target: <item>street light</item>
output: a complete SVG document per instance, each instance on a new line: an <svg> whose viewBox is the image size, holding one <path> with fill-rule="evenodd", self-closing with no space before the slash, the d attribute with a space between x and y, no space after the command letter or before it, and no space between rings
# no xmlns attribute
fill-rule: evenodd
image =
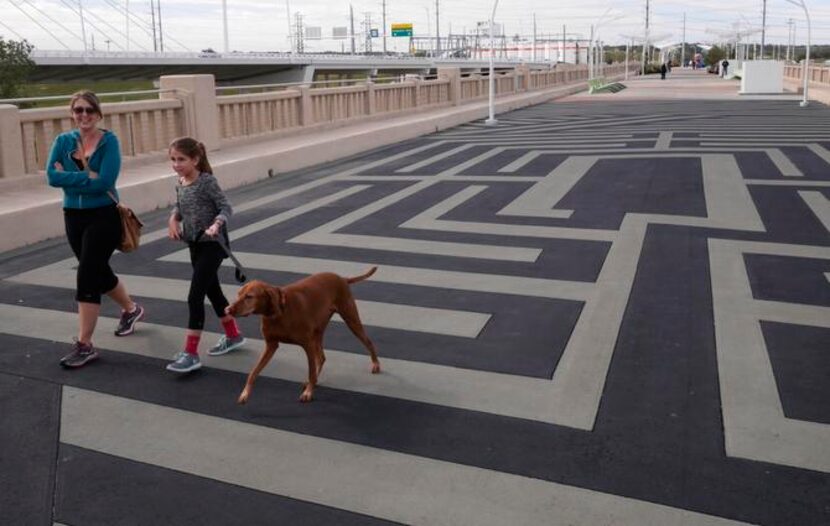
<svg viewBox="0 0 830 526"><path fill-rule="evenodd" d="M786 0L790 3L800 7L804 10L807 23L807 35L806 54L803 69L803 98L800 104L801 107L806 107L809 105L808 96L808 84L809 66L810 54L811 32L811 23L809 14L804 0Z"/></svg>
<svg viewBox="0 0 830 526"><path fill-rule="evenodd" d="M599 27L606 22L612 22L624 18L624 15L618 14L607 20L605 18L613 8L609 7L604 12L591 27L590 39L588 48L589 52L588 56L589 64L589 74L590 78L594 78L595 75L599 70L596 58L597 53L594 42L596 37L597 44L599 41Z"/></svg>
<svg viewBox="0 0 830 526"><path fill-rule="evenodd" d="M498 4L498 0L495 0L490 19L490 26L489 30L490 36L490 48L489 71L489 118L485 122L486 125L493 126L497 125L497 121L495 117L495 110L494 106L495 102L495 88L494 65L494 40L493 36L494 28L494 18L496 10Z"/></svg>

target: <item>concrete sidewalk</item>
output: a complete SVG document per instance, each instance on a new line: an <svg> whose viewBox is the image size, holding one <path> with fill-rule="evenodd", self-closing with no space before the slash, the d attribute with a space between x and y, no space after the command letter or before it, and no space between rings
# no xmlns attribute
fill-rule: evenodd
<svg viewBox="0 0 830 526"><path fill-rule="evenodd" d="M253 137L245 144L237 144L209 153L211 164L224 189L229 189L288 172L335 160L486 117L489 110L488 100L391 118L353 124L310 133L299 132L294 136L275 139ZM47 186L44 175L29 175L18 179L0 180L0 229L6 234L0 238L0 253L64 234L61 205L62 190ZM174 178L164 152L126 163L119 178L118 187L123 202L139 213L172 205ZM496 113L510 111L586 90L585 81L551 89L499 98L496 102Z"/></svg>

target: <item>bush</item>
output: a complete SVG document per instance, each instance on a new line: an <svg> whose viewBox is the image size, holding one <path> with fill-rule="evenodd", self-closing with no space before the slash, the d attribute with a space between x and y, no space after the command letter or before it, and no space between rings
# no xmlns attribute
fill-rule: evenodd
<svg viewBox="0 0 830 526"><path fill-rule="evenodd" d="M15 98L18 94L20 88L29 74L34 69L35 65L29 55L34 47L25 40L21 41L6 40L0 35L0 99L11 98Z"/></svg>

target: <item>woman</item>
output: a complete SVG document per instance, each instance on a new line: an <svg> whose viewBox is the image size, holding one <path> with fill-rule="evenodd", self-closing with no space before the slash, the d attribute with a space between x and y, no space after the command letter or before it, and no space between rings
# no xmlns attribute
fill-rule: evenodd
<svg viewBox="0 0 830 526"><path fill-rule="evenodd" d="M62 188L64 192L63 202L65 226L68 241L79 262L77 270L76 294L79 316L79 331L71 352L61 359L60 364L68 368L78 368L97 358L98 354L92 344L92 338L99 315L102 294L109 296L121 307L121 318L114 335L125 336L133 333L136 325L144 316L144 309L130 298L124 285L110 268L109 259L119 243L122 235L121 220L116 206L117 192L114 187L120 171L121 159L117 137L111 132L97 127L103 117L99 100L92 91L80 91L72 96L70 110L76 129L60 134L53 143L46 168L49 186Z"/></svg>

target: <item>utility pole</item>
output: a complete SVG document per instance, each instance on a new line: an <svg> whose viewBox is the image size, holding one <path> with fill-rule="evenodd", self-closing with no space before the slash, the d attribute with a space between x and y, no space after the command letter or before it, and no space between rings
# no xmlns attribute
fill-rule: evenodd
<svg viewBox="0 0 830 526"><path fill-rule="evenodd" d="M439 0L436 0L436 5L435 9L436 13L436 56L440 55L441 51L440 35L439 16Z"/></svg>
<svg viewBox="0 0 830 526"><path fill-rule="evenodd" d="M152 27L153 39L154 43L153 44L154 52L158 52L158 43L156 31L156 26L155 11L154 0L150 0L151 14Z"/></svg>
<svg viewBox="0 0 830 526"><path fill-rule="evenodd" d="M383 35L383 53L385 56L387 52L386 27L386 0L382 0L382 13Z"/></svg>
<svg viewBox="0 0 830 526"><path fill-rule="evenodd" d="M537 28L536 23L536 16L534 12L533 17L533 44L532 59L535 63L536 59L536 49L537 45L536 32Z"/></svg>
<svg viewBox="0 0 830 526"><path fill-rule="evenodd" d="M83 4L82 0L78 0L80 17L81 26L81 30L84 49L85 53L87 50L87 43L85 30L85 26L83 12Z"/></svg>
<svg viewBox="0 0 830 526"><path fill-rule="evenodd" d="M365 12L364 15L365 41L364 45L365 53L372 53L372 45L371 28L372 24L370 12Z"/></svg>
<svg viewBox="0 0 830 526"><path fill-rule="evenodd" d="M680 66L681 68L685 66L685 53L686 31L686 14L684 11L683 18L683 38L681 52L681 61Z"/></svg>
<svg viewBox="0 0 830 526"><path fill-rule="evenodd" d="M129 0L125 0L125 24L126 46L126 51L130 51L130 43L129 26L130 28L129 19Z"/></svg>
<svg viewBox="0 0 830 526"><path fill-rule="evenodd" d="M566 62L566 26L567 25L563 24L562 41L562 51L563 49L562 56L562 62Z"/></svg>
<svg viewBox="0 0 830 526"><path fill-rule="evenodd" d="M290 10L290 4L288 0L286 0L286 17L288 28L288 41L292 52L293 50L293 43L292 26Z"/></svg>
<svg viewBox="0 0 830 526"><path fill-rule="evenodd" d="M158 23L159 47L159 51L163 53L164 51L163 35L162 22L161 10L160 5L160 0L156 0L157 15Z"/></svg>
<svg viewBox="0 0 830 526"><path fill-rule="evenodd" d="M647 53L646 48L648 47L649 35L649 0L646 0L645 21L645 30L643 46L642 53L642 70L641 74L645 75Z"/></svg>
<svg viewBox="0 0 830 526"><path fill-rule="evenodd" d="M791 60L791 47L793 39L793 19L791 18L787 20L788 28L788 38L786 52L786 59L787 61Z"/></svg>
<svg viewBox="0 0 830 526"><path fill-rule="evenodd" d="M295 15L295 29L296 47L297 53L304 53L304 33L303 22L301 13L297 12Z"/></svg>
<svg viewBox="0 0 830 526"><path fill-rule="evenodd" d="M355 40L354 19L353 7L350 3L350 22L351 44L351 54L354 55L356 51L355 48Z"/></svg>
<svg viewBox="0 0 830 526"><path fill-rule="evenodd" d="M226 54L230 52L229 47L228 23L227 14L227 0L222 0L223 27L224 43L224 51Z"/></svg>
<svg viewBox="0 0 830 526"><path fill-rule="evenodd" d="M762 28L761 39L761 58L763 61L765 54L765 36L766 14L766 10L767 0L763 0Z"/></svg>

